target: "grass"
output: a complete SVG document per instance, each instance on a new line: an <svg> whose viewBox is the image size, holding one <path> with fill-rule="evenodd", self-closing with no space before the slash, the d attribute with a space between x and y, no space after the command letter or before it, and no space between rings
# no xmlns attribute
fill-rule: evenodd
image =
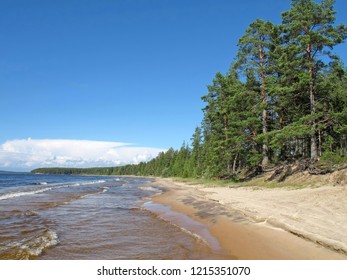
<svg viewBox="0 0 347 280"><path fill-rule="evenodd" d="M185 183L189 185L201 185L207 188L222 187L249 187L254 189L261 188L273 189L280 188L296 189L300 189L313 186L305 182L281 182L281 183L274 181L265 181L264 175L261 175L249 181L245 182L237 182L230 180L217 180L201 178L188 178L172 177L172 180Z"/></svg>
<svg viewBox="0 0 347 280"><path fill-rule="evenodd" d="M173 181L183 182L189 185L202 185L206 187L227 187L237 185L239 184L231 180L217 180L202 178L188 178L172 177L171 179L175 180Z"/></svg>

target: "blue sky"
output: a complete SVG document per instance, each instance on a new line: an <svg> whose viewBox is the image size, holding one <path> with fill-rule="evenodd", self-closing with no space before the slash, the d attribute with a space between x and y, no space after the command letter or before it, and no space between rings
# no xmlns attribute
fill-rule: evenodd
<svg viewBox="0 0 347 280"><path fill-rule="evenodd" d="M85 140L120 144L165 149L170 147L179 148L184 140L189 141L194 129L201 123L203 102L199 98L206 93L206 87L212 80L217 71L226 72L235 56L237 49L236 44L249 24L257 18L280 23L280 12L290 9L290 1L266 0L246 0L242 1L222 0L83 0L36 1L0 0L0 94L1 98L0 123L0 145L14 140L41 139ZM337 11L337 23L347 23L347 3L343 0L338 0L335 6ZM336 48L336 52L346 61L347 49L346 44ZM12 162L3 167L0 162L0 168L20 169L31 168L30 165L11 166ZM18 153L13 147L13 153Z"/></svg>

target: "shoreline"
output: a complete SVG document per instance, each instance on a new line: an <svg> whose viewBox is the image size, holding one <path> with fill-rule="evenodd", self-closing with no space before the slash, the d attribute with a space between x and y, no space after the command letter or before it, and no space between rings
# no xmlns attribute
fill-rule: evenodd
<svg viewBox="0 0 347 280"><path fill-rule="evenodd" d="M184 214L193 220L203 224L213 237L215 237L222 251L220 254L227 259L260 260L303 260L307 259L320 260L347 260L347 238L344 230L347 225L339 224L346 216L340 216L347 213L347 205L342 194L347 193L345 186L339 187L324 187L312 189L291 190L283 189L272 190L246 187L240 187L235 189L224 187L213 188L200 185L191 185L170 179L156 178L151 185L163 190L162 194L152 197L152 203L169 206L172 211ZM334 214L330 212L324 213L325 208L316 201L301 206L300 201L310 201L311 196L319 198L322 194L322 204L329 204L330 197L326 194L333 188L332 198L341 192L340 199L335 207L341 211L330 217L330 221L320 220ZM218 250L217 246L209 244L213 250ZM323 233L318 235L315 231L323 229ZM272 204L270 203L272 199L277 200ZM327 224L322 227L316 226ZM307 212L312 213L311 217ZM301 214L304 219L300 219ZM318 213L322 215L314 215Z"/></svg>

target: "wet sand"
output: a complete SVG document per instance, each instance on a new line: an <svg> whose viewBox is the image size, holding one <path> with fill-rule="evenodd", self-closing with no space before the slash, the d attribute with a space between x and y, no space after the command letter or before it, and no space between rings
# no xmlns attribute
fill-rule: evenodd
<svg viewBox="0 0 347 280"><path fill-rule="evenodd" d="M261 260L293 259L298 260L313 259L334 260L347 259L347 253L344 242L347 241L346 221L347 197L345 187L326 187L313 189L293 190L287 190L277 189L273 190L246 188L230 188L224 187L210 188L200 185L191 185L167 179L157 179L152 185L164 190L163 194L153 198L153 202L171 207L173 211L184 213L192 219L205 225L208 230L218 241L218 245L209 244L217 250L222 250L221 254L228 259Z"/></svg>

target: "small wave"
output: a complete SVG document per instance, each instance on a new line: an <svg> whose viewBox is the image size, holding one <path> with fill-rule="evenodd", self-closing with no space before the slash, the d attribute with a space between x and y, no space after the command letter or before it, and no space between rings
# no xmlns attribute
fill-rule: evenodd
<svg viewBox="0 0 347 280"><path fill-rule="evenodd" d="M183 232L189 235L190 235L197 240L198 240L203 243L207 245L208 246L210 246L209 242L204 238L201 236L200 235L188 230L187 229L173 223L169 221L166 221L180 229Z"/></svg>
<svg viewBox="0 0 347 280"><path fill-rule="evenodd" d="M78 183L77 183L73 184L69 184L68 187L77 187L82 185Z"/></svg>
<svg viewBox="0 0 347 280"><path fill-rule="evenodd" d="M102 191L103 189L102 193L104 193L108 191L109 189L109 187L102 187Z"/></svg>
<svg viewBox="0 0 347 280"><path fill-rule="evenodd" d="M124 207L119 206L115 207L116 210L120 210L129 211L129 210L134 211L142 210L141 208L137 207L130 207L132 206L128 207Z"/></svg>
<svg viewBox="0 0 347 280"><path fill-rule="evenodd" d="M107 181L103 180L98 180L96 181L80 182L81 183L70 184L69 187L72 187L85 186L97 184L104 183Z"/></svg>
<svg viewBox="0 0 347 280"><path fill-rule="evenodd" d="M58 236L56 232L47 229L41 235L22 239L22 240L10 243L4 246L0 250L0 255L5 257L5 259L18 259L27 260L33 257L40 256L44 250L51 247L56 246L59 242Z"/></svg>
<svg viewBox="0 0 347 280"><path fill-rule="evenodd" d="M142 186L144 187L139 187L139 189L140 189L153 192L159 192L161 191L157 188L149 186Z"/></svg>
<svg viewBox="0 0 347 280"><path fill-rule="evenodd" d="M14 192L5 194L0 196L0 200L2 200L14 198L22 196L25 196L32 195L48 191L52 189L53 188L46 188L42 189L30 191L22 192Z"/></svg>
<svg viewBox="0 0 347 280"><path fill-rule="evenodd" d="M181 223L178 222L169 217L165 217L169 212L174 213L185 218L188 218L193 224L196 223L194 220L192 220L187 216L171 210L166 209L164 213L159 213L148 207L150 205L154 205L151 203L145 203L142 207L141 209L149 212L157 218L175 227L186 234L190 235L192 237L196 240L208 246L209 247L211 247L211 242L214 243L214 242L215 241L208 237L208 238L202 236L201 231L200 234L194 232L190 230L186 227L188 224L182 226ZM168 207L163 207L166 208Z"/></svg>
<svg viewBox="0 0 347 280"><path fill-rule="evenodd" d="M34 182L29 185L46 185L49 183L47 182Z"/></svg>
<svg viewBox="0 0 347 280"><path fill-rule="evenodd" d="M186 234L190 235L191 236L198 241L199 241L208 246L209 248L210 246L210 245L208 241L200 235L189 230L179 225L174 222L159 215L155 215L158 216L156 217L167 223L175 227Z"/></svg>
<svg viewBox="0 0 347 280"><path fill-rule="evenodd" d="M57 233L53 231L49 230L48 230L41 236L39 236L28 241L23 244L19 247L20 249L20 253L24 259L28 259L31 257L35 257L41 255L43 251L44 250L50 247L52 247L58 244L59 242Z"/></svg>
<svg viewBox="0 0 347 280"><path fill-rule="evenodd" d="M80 199L86 198L90 196L94 196L97 195L102 194L108 191L109 188L107 187L103 187L102 186L101 191L90 193L86 194L81 196Z"/></svg>
<svg viewBox="0 0 347 280"><path fill-rule="evenodd" d="M103 180L95 180L97 181L93 181L82 183L80 184L82 185L88 185L101 183L105 183L107 181Z"/></svg>

